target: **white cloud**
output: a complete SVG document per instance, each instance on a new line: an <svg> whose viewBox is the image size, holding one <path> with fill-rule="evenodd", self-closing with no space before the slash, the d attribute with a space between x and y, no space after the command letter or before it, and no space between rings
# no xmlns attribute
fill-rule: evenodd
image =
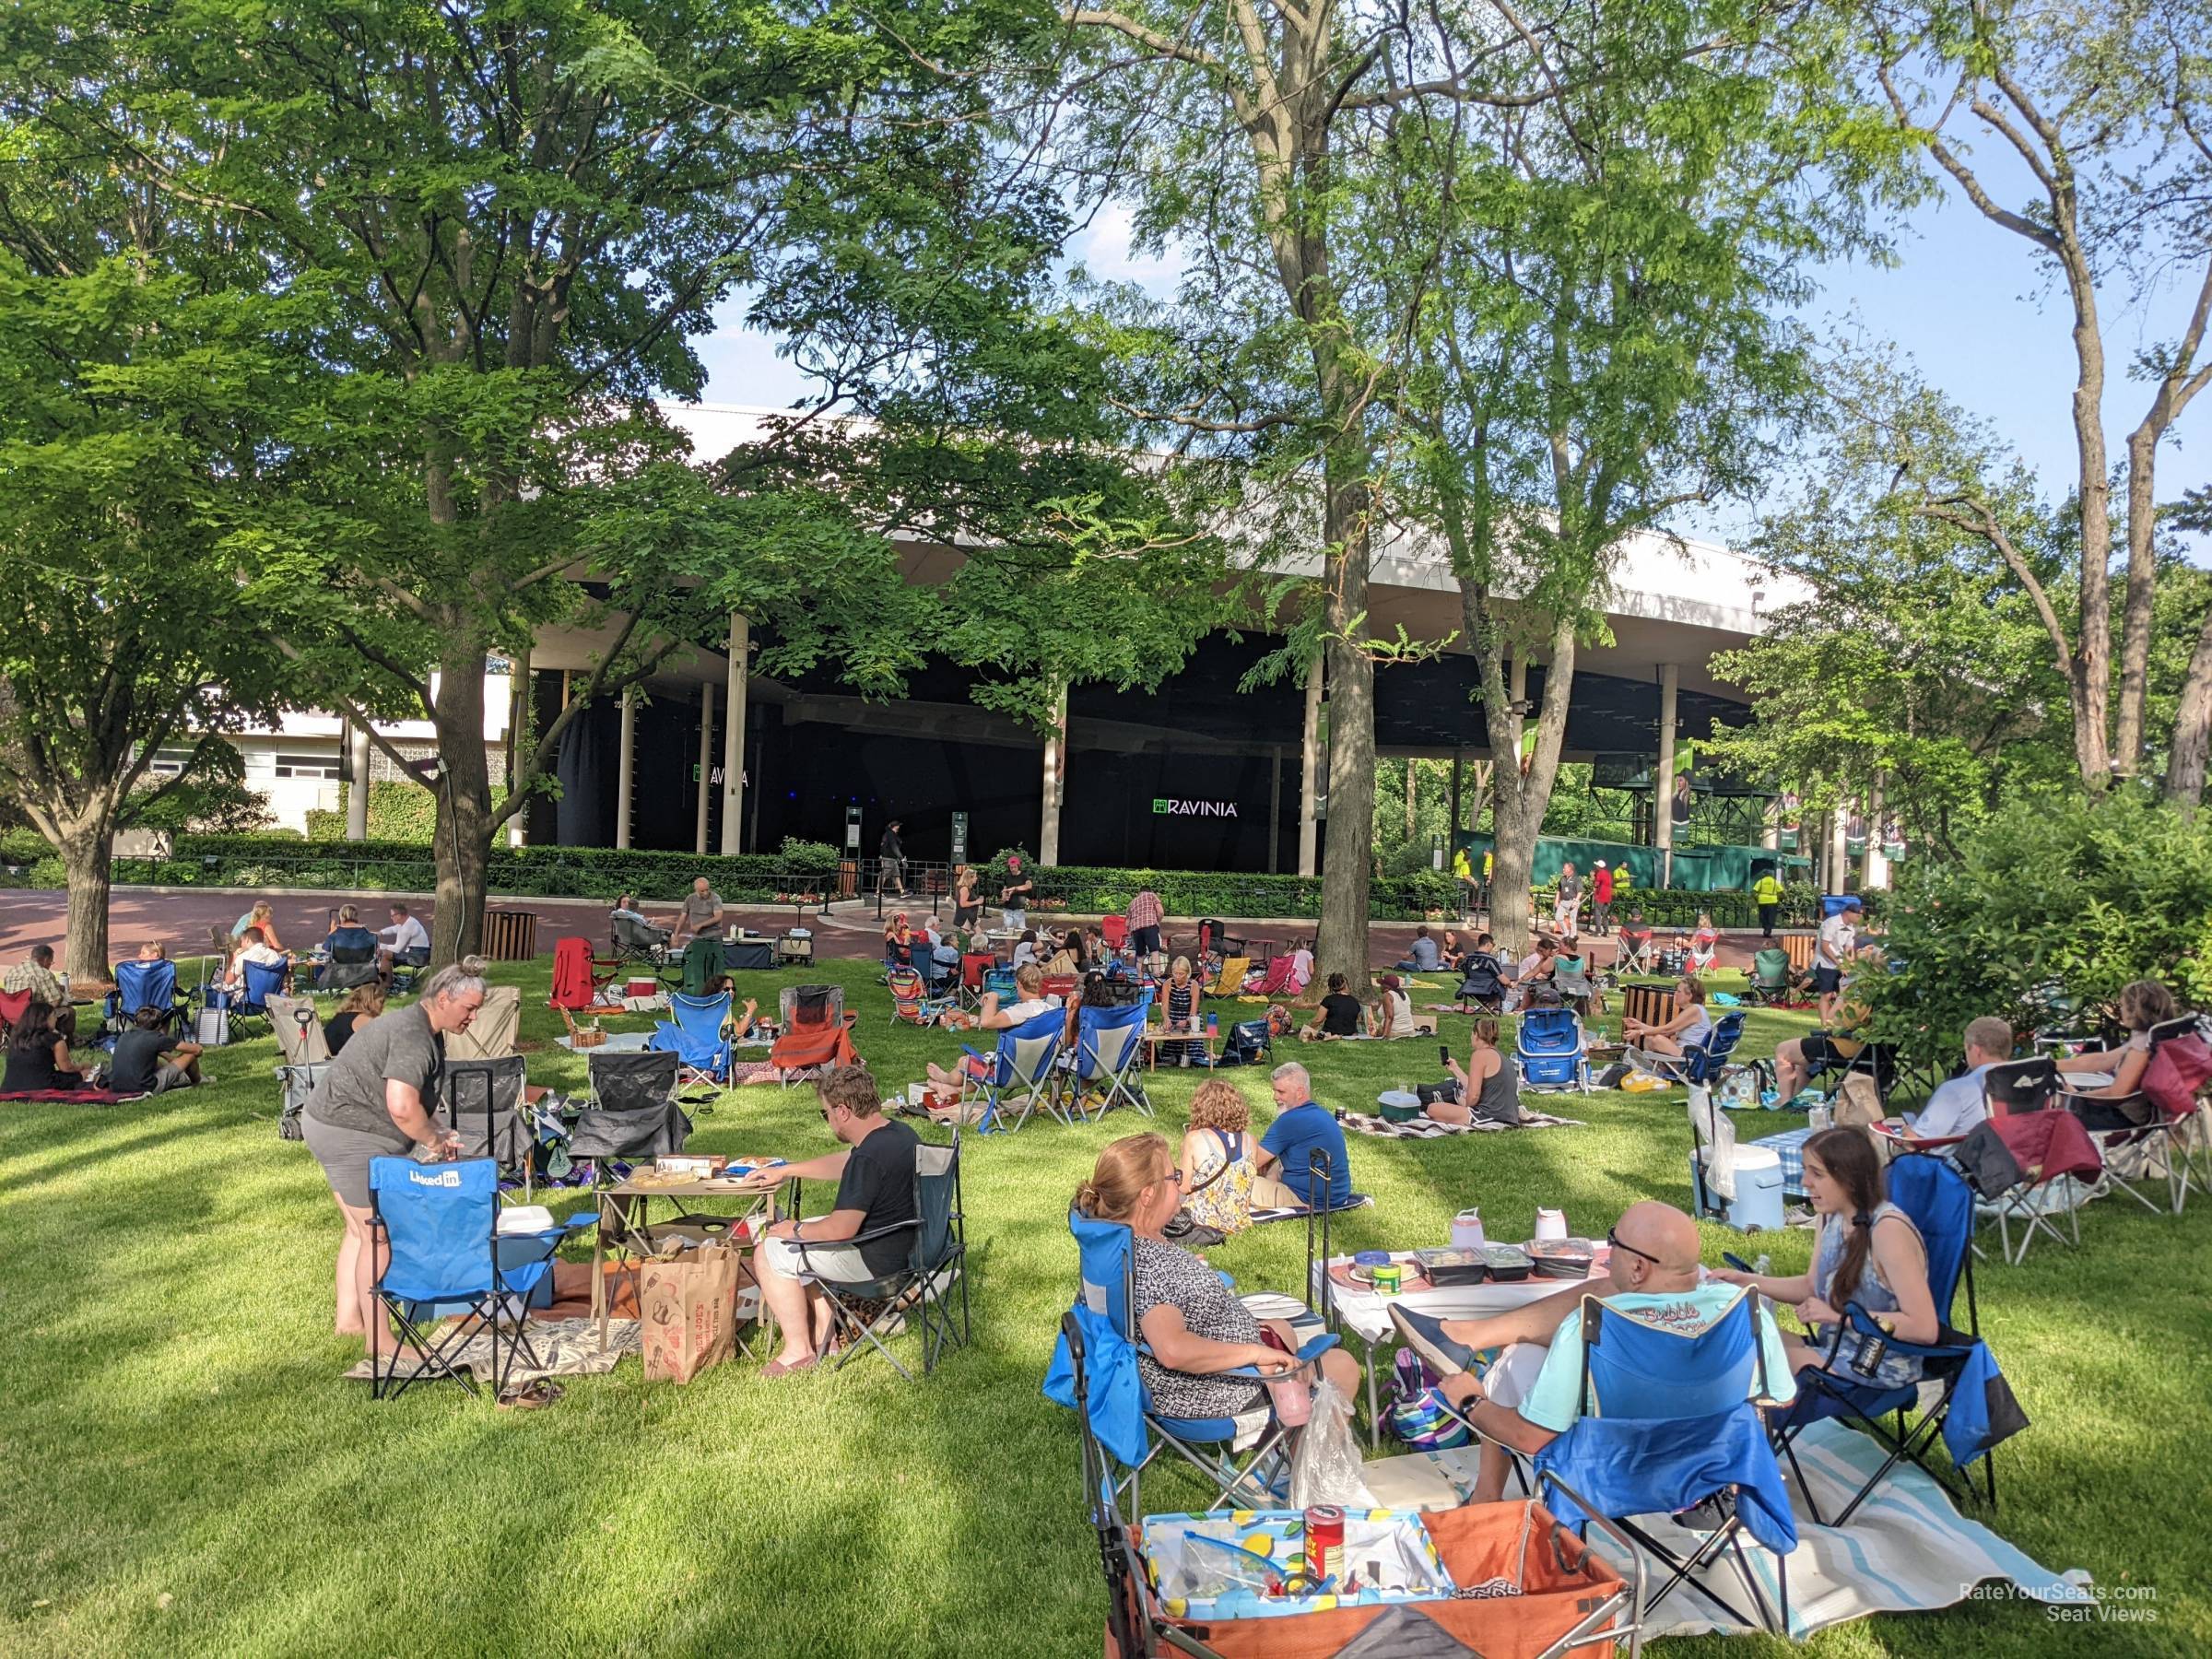
<svg viewBox="0 0 2212 1659"><path fill-rule="evenodd" d="M1093 277L1104 281L1128 281L1162 295L1172 289L1182 272L1182 263L1173 256L1137 253L1133 247L1135 210L1126 204L1112 203L1101 208L1068 248L1071 258L1080 262Z"/></svg>

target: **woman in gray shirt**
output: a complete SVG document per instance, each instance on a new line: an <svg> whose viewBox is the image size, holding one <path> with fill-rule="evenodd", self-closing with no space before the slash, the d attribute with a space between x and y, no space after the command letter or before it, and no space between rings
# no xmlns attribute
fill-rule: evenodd
<svg viewBox="0 0 2212 1659"><path fill-rule="evenodd" d="M484 1000L483 963L471 957L433 975L416 1005L375 1018L350 1039L310 1097L302 1115L303 1138L323 1167L344 1219L344 1235L335 1268L336 1331L364 1335L372 1359L392 1345L384 1321L376 1317L372 1287L381 1266L371 1231L370 1163L374 1157L414 1155L429 1162L458 1155L460 1137L433 1121L444 1066L444 1035L466 1028Z"/></svg>

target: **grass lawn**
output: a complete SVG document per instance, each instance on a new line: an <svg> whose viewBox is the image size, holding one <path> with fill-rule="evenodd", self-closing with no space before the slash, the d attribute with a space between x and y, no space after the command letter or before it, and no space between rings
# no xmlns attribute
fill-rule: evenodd
<svg viewBox="0 0 2212 1659"><path fill-rule="evenodd" d="M0 1104L0 1650L9 1653L609 1653L1097 1654L1103 1607L1097 1557L1080 1506L1074 1424L1038 1392L1075 1269L1064 1214L1098 1147L1136 1126L1126 1115L1071 1132L1050 1123L967 1147L976 1342L913 1386L877 1362L770 1383L745 1359L680 1387L645 1383L634 1360L604 1378L575 1379L552 1410L509 1415L447 1387L381 1406L339 1374L360 1352L330 1330L337 1216L312 1156L275 1135L274 1043L264 1039L212 1056L214 1087L113 1110ZM1860 1622L1811 1642L1818 1655L2212 1652L2203 1448L2212 1437L2212 1202L2161 1219L2120 1198L2092 1206L2078 1253L2039 1245L2024 1267L1983 1270L1983 1324L2035 1426L2000 1452L2000 1530L2038 1560L2155 1590L2159 1623L2083 1630L2017 1602ZM1493 1239L1526 1237L1538 1205L1563 1206L1575 1231L1598 1234L1636 1197L1688 1203L1681 1093L1549 1101L1589 1127L1418 1143L1353 1140L1355 1181L1379 1201L1338 1228L1340 1249L1442 1242L1454 1211L1479 1203ZM810 1089L748 1088L700 1119L694 1149L808 1156L829 1147ZM888 1087L957 1051L956 1037L895 1027L866 964L818 968L846 982L863 1052ZM1431 1044L1304 1047L1324 1104L1361 1106L1381 1088L1436 1076ZM1299 1288L1304 1230L1278 1225L1213 1253L1244 1288ZM525 987L523 1034L535 1082L580 1087L583 1065L556 1046L540 965L502 971ZM1159 1073L1154 1092L1171 1139L1198 1072ZM1765 1053L1810 1017L1755 1013L1743 1053ZM1804 1265L1809 1234L1761 1240L1783 1272ZM1147 1484L1148 1508L1198 1495L1166 1476ZM1265 1069L1227 1073L1264 1109ZM1465 1020L1444 1016L1445 1035L1463 1052ZM1709 1261L1736 1235L1708 1227ZM1764 1115L1753 1135L1802 1121Z"/></svg>

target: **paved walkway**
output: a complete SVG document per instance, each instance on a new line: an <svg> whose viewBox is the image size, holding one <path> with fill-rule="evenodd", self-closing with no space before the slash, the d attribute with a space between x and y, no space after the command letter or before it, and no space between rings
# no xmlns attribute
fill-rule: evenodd
<svg viewBox="0 0 2212 1659"><path fill-rule="evenodd" d="M236 889L159 889L118 886L111 896L111 954L128 959L142 942L159 941L175 956L200 954L208 948L210 928L225 930L261 896L268 897L280 939L287 948L302 948L325 935L337 905L359 902L365 924L376 929L387 924L386 899L360 900L347 892L285 891L261 895ZM37 942L61 943L66 913L66 895L57 890L0 889L0 961L15 961ZM558 937L578 934L600 944L606 936L606 906L601 900L495 897L492 909L530 911L537 916L536 954L549 958ZM855 900L806 919L821 956L865 959L877 957L882 930L872 900ZM1416 924L1386 922L1370 929L1370 967L1383 970L1408 956ZM783 906L730 912L731 920L759 933L778 934L794 924L796 907ZM1283 947L1312 932L1312 924L1229 921L1230 926L1253 936L1273 936ZM1747 969L1759 941L1755 932L1722 935L1718 961L1722 968ZM1616 954L1610 939L1584 936L1594 963L1608 966ZM405 900L428 926L434 908L428 894ZM674 917L675 906L647 902L645 911L657 921ZM1188 929L1189 923L1170 918L1171 935Z"/></svg>

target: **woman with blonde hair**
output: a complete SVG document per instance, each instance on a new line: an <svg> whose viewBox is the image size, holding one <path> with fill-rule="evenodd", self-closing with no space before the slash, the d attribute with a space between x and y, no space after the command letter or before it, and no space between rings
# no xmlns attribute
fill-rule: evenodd
<svg viewBox="0 0 2212 1659"><path fill-rule="evenodd" d="M1230 1237L1251 1227L1252 1188L1256 1176L1253 1141L1248 1133L1251 1109L1235 1085L1216 1077L1201 1084L1192 1099L1180 1158L1186 1175L1182 1206L1194 1222Z"/></svg>
<svg viewBox="0 0 2212 1659"><path fill-rule="evenodd" d="M385 1007L385 992L381 984L371 983L355 987L324 1026L325 1042L333 1059L339 1054L361 1025L381 1016Z"/></svg>
<svg viewBox="0 0 2212 1659"><path fill-rule="evenodd" d="M241 943L249 928L260 928L262 935L261 942L273 950L282 950L282 946L273 924L271 904L267 901L256 901L248 912L237 920L230 933L235 946Z"/></svg>
<svg viewBox="0 0 2212 1659"><path fill-rule="evenodd" d="M1261 1382L1221 1374L1249 1368L1267 1378L1287 1379L1306 1367L1295 1356L1265 1344L1261 1324L1212 1268L1196 1255L1165 1240L1162 1230L1182 1206L1184 1178L1162 1135L1147 1133L1118 1138L1100 1151L1091 1178L1077 1189L1076 1210L1094 1219L1125 1223L1132 1230L1134 1246L1132 1318L1148 1350L1138 1355L1139 1372L1159 1414L1182 1418L1232 1417L1262 1404ZM1349 1402L1357 1397L1359 1371L1350 1357L1336 1347L1319 1356L1318 1368ZM1294 1351L1299 1341L1286 1324L1268 1321L1274 1335Z"/></svg>
<svg viewBox="0 0 2212 1659"><path fill-rule="evenodd" d="M1172 961L1167 984L1163 987L1162 1011L1167 1029L1173 1030L1195 1030L1199 990L1193 977L1192 964L1188 957L1178 955ZM1190 1064L1191 1043L1162 1044L1159 1059L1187 1067Z"/></svg>

